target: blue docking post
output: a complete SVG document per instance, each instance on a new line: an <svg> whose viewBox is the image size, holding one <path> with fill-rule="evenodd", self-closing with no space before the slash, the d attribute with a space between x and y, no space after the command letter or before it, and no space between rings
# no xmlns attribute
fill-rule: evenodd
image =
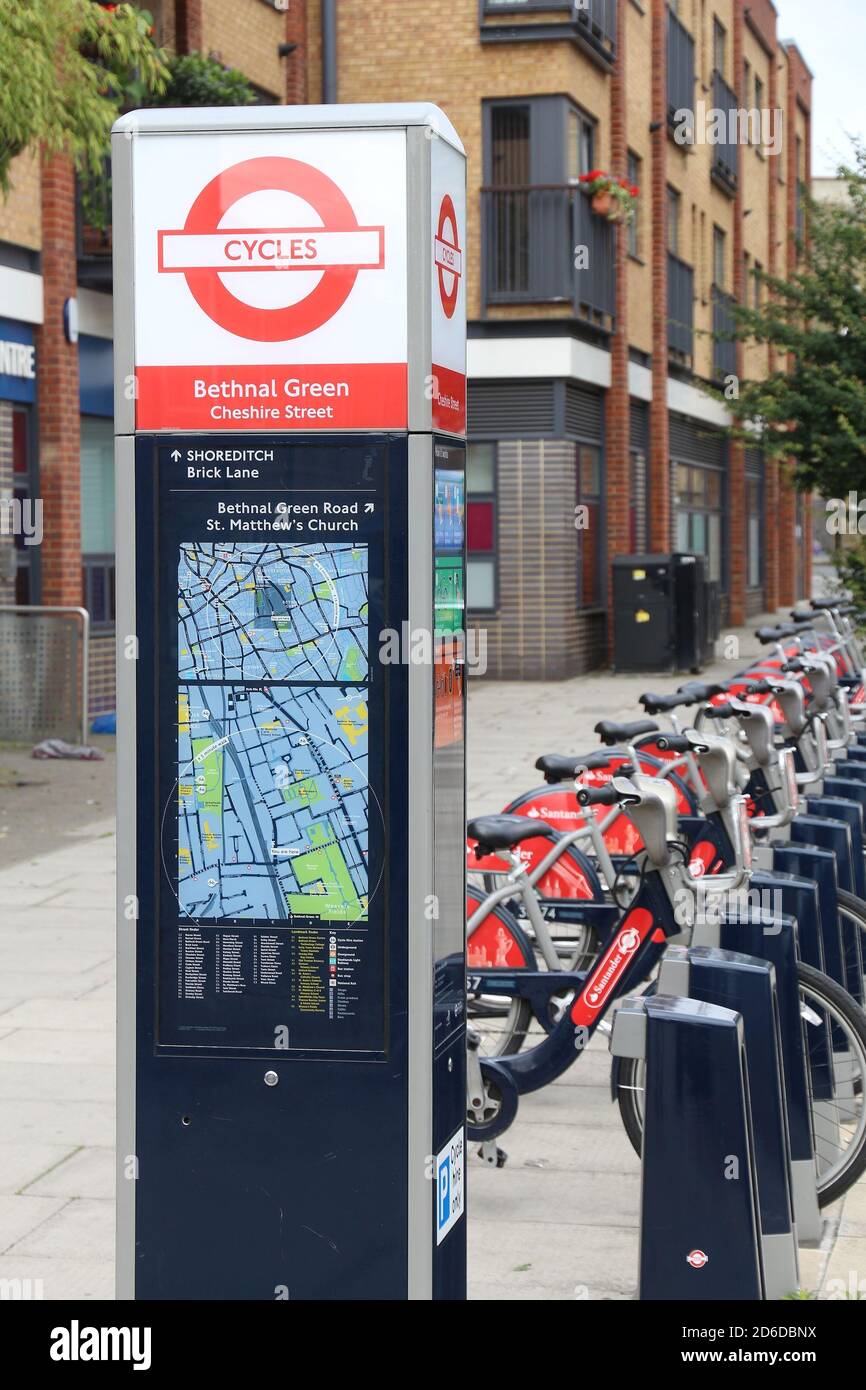
<svg viewBox="0 0 866 1390"><path fill-rule="evenodd" d="M817 1198L814 1137L811 1110L812 1080L807 1062L807 1050L804 1025L801 1015L797 972L799 924L793 914L740 908L694 929L693 945L701 944L744 953L770 961L774 965L780 1025L782 1065L788 1119L793 1203L798 1245L814 1246L819 1244L824 1230ZM786 884L789 899L808 903L808 896L797 897L797 888L814 891L814 884L801 884L786 875L780 875ZM773 884L776 875L756 875L750 881L760 887L764 879Z"/></svg>
<svg viewBox="0 0 866 1390"><path fill-rule="evenodd" d="M695 947L670 947L663 960L659 975L659 993L687 997L734 1010L742 1016L745 1032L749 1092L757 1183L761 1251L766 1299L779 1299L799 1288L799 1269L792 1200L790 1145L782 1059L780 1023L774 967L768 960L737 952Z"/></svg>
<svg viewBox="0 0 866 1390"><path fill-rule="evenodd" d="M733 1300L761 1301L764 1295L744 1027L742 1017L733 1010L685 998L657 995L626 999L616 1014L612 1039L613 1055L646 1060L642 1180L639 1297L643 1300L702 1301ZM730 1180L736 1167L739 1180Z"/></svg>

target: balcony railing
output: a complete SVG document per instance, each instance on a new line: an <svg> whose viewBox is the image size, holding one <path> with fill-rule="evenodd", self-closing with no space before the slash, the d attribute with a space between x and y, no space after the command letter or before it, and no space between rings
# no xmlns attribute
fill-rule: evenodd
<svg viewBox="0 0 866 1390"><path fill-rule="evenodd" d="M487 40L501 38L510 41L548 37L551 23L563 32L563 36L573 38L610 63L615 56L616 36L616 0L482 0L482 15L487 18L502 18L512 15L539 15L537 24L522 24L512 29L498 26L482 26L482 37ZM543 13L551 15L568 15L569 19L542 20Z"/></svg>
<svg viewBox="0 0 866 1390"><path fill-rule="evenodd" d="M694 269L669 251L668 258L668 348L684 365L691 365L693 354L694 294Z"/></svg>
<svg viewBox="0 0 866 1390"><path fill-rule="evenodd" d="M713 331L713 335L727 335L733 333L735 326L735 317L733 312L734 298L714 285L711 290ZM714 336L713 359L714 375L726 377L736 374L736 342L728 336Z"/></svg>
<svg viewBox="0 0 866 1390"><path fill-rule="evenodd" d="M734 192L737 186L739 167L739 146L736 140L738 102L735 94L718 71L713 72L713 107L724 114L726 130L729 137L733 129L735 139L712 145L713 159L712 176L726 191Z"/></svg>
<svg viewBox="0 0 866 1390"><path fill-rule="evenodd" d="M112 279L112 194L110 157L104 161L101 175L85 174L78 177L76 184L76 224L78 283L93 288L110 288Z"/></svg>
<svg viewBox="0 0 866 1390"><path fill-rule="evenodd" d="M615 304L615 231L610 221L592 212L590 198L575 186L538 185L482 189L483 281L486 305L540 303L571 304L576 315L606 330L612 329Z"/></svg>
<svg viewBox="0 0 866 1390"><path fill-rule="evenodd" d="M667 59L668 113L669 126L674 129L686 129L692 134L694 127L695 43L690 33L669 8L668 13ZM688 120L677 119L677 112L688 112Z"/></svg>

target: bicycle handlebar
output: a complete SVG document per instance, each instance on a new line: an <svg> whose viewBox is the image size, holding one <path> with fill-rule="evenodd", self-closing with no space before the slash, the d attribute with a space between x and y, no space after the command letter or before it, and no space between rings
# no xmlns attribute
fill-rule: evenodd
<svg viewBox="0 0 866 1390"><path fill-rule="evenodd" d="M688 739L683 735L669 734L664 734L656 740L656 746L663 751L669 751L679 753L687 753L692 751L692 746Z"/></svg>
<svg viewBox="0 0 866 1390"><path fill-rule="evenodd" d="M726 702L717 706L708 705L703 712L705 718L712 720L736 717L736 713L730 703Z"/></svg>
<svg viewBox="0 0 866 1390"><path fill-rule="evenodd" d="M595 806L612 806L622 804L638 804L641 798L636 793L632 795L617 789L613 781L601 787L582 787L577 790L577 799L579 804L586 807Z"/></svg>
<svg viewBox="0 0 866 1390"><path fill-rule="evenodd" d="M671 711L679 707L691 705L697 702L698 697L691 691L679 691L672 695L661 695L647 692L639 697L639 702L644 708L647 714L652 715L662 712Z"/></svg>

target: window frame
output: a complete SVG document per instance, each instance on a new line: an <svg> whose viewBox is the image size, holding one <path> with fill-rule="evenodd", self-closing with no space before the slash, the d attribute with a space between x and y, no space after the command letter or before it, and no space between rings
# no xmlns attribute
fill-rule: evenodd
<svg viewBox="0 0 866 1390"><path fill-rule="evenodd" d="M666 236L667 252L681 260L681 227L682 197L679 191L671 185L666 184ZM672 239L672 229L675 234Z"/></svg>
<svg viewBox="0 0 866 1390"><path fill-rule="evenodd" d="M634 201L633 208L633 216L627 225L627 245L628 253L634 260L641 261L642 224L640 218L640 199ZM640 188L642 183L642 174L643 160L636 152L629 148L626 157L626 174L630 185Z"/></svg>
<svg viewBox="0 0 866 1390"><path fill-rule="evenodd" d="M727 293L727 272L728 266L727 235L726 230L714 223L712 243L713 247L712 258L712 284L715 288L723 293ZM721 253L721 266L718 260Z"/></svg>
<svg viewBox="0 0 866 1390"><path fill-rule="evenodd" d="M465 609L467 621L473 615L489 615L498 613L500 596L499 577L499 518L498 497L499 475L499 440L493 437L474 437L466 443L465 485L466 529L466 582ZM491 551L472 551L469 545L469 509L473 502L488 503L492 505L493 519L493 547ZM470 565L473 560L493 561L493 607L475 606L470 603ZM492 450L492 492L471 492L470 487L469 454L471 449L479 445L489 445Z"/></svg>

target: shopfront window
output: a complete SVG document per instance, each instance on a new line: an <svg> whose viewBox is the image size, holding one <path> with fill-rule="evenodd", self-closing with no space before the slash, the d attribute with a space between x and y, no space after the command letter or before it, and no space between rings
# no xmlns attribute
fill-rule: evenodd
<svg viewBox="0 0 866 1390"><path fill-rule="evenodd" d="M760 588L762 583L762 550L761 541L762 493L761 478L758 476L746 477L747 571L747 587L754 589Z"/></svg>
<svg viewBox="0 0 866 1390"><path fill-rule="evenodd" d="M30 441L30 419L27 407L12 407L12 482L14 499L23 507L26 501L33 501L32 468ZM34 561L35 547L26 544L24 533L20 531L15 536L16 556L15 579L15 603L24 605L33 604L38 601Z"/></svg>
<svg viewBox="0 0 866 1390"><path fill-rule="evenodd" d="M603 557L601 527L601 450L595 445L578 444L577 449L577 488L579 553L578 604L584 607L599 606L603 601L601 566Z"/></svg>
<svg viewBox="0 0 866 1390"><path fill-rule="evenodd" d="M703 556L706 563L706 577L712 581L720 581L722 574L722 557L721 546L723 501L722 470L680 463L674 465L675 487L675 531L677 551Z"/></svg>
<svg viewBox="0 0 866 1390"><path fill-rule="evenodd" d="M467 494L467 608L476 612L493 612L496 608L497 583L496 532L496 445L492 442L473 442L467 446L466 480Z"/></svg>
<svg viewBox="0 0 866 1390"><path fill-rule="evenodd" d="M82 604L89 612L93 625L106 625L114 622L115 615L114 502L114 453L112 420L82 416L81 421L81 540L82 562Z"/></svg>

